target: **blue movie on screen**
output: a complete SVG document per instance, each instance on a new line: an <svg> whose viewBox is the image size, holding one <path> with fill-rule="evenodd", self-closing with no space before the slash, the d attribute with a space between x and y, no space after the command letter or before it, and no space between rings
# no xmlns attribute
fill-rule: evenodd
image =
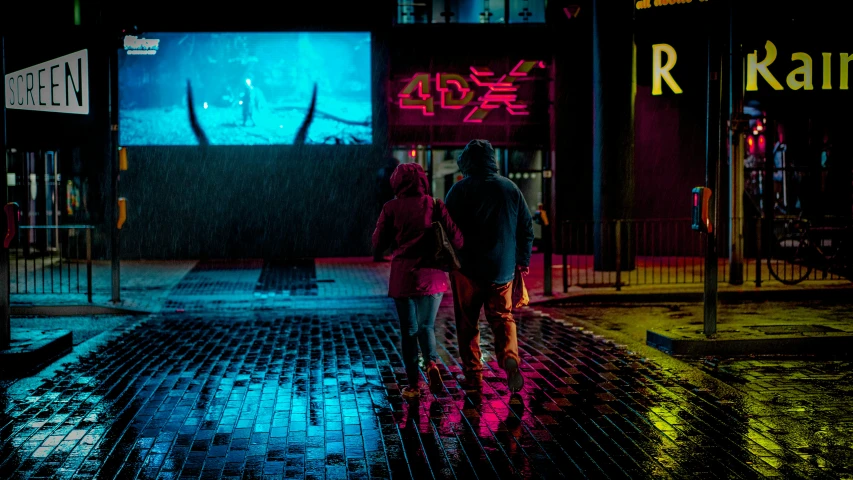
<svg viewBox="0 0 853 480"><path fill-rule="evenodd" d="M153 32L125 38L125 48L119 54L119 106L120 142L123 146L175 146L198 145L199 141L190 119L190 98L198 127L204 132L211 145L273 145L292 144L308 115L313 93L316 86L316 104L308 126L305 144L372 144L371 40L369 32L190 33L159 33Z"/></svg>

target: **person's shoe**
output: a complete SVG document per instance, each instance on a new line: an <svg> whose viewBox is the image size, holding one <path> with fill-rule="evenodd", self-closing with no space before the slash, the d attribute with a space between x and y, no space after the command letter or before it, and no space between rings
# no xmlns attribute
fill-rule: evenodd
<svg viewBox="0 0 853 480"><path fill-rule="evenodd" d="M505 360L504 365L507 375L507 386L511 392L519 392L523 387L524 383L524 379L519 369L518 361L510 358Z"/></svg>
<svg viewBox="0 0 853 480"><path fill-rule="evenodd" d="M430 362L428 365L426 370L429 381L429 387L432 392L440 392L443 388L443 383L440 372L435 362Z"/></svg>
<svg viewBox="0 0 853 480"><path fill-rule="evenodd" d="M408 386L403 389L401 394L404 399L410 399L419 398L421 393L419 387L414 387Z"/></svg>
<svg viewBox="0 0 853 480"><path fill-rule="evenodd" d="M474 390L482 388L482 374L473 372L463 375L461 374L456 377L458 383L460 387L466 390Z"/></svg>

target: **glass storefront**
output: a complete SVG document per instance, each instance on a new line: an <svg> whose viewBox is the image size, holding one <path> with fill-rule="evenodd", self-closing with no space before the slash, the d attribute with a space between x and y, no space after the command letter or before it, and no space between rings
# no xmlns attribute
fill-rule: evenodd
<svg viewBox="0 0 853 480"><path fill-rule="evenodd" d="M828 216L853 216L853 195L851 166L845 155L837 155L836 138L837 122L821 122L819 118L812 118L792 112L780 112L777 116L771 111L757 116L751 120L744 147L744 187L746 200L745 215L750 216L771 215L775 217L794 217L802 215L812 219Z"/></svg>
<svg viewBox="0 0 853 480"><path fill-rule="evenodd" d="M28 255L39 255L57 251L60 247L59 226L65 224L91 222L87 203L88 191L88 181L83 172L79 149L69 149L33 152L8 149L6 153L7 189L7 197L9 201L18 203L21 210L21 225L30 228L21 236L23 251Z"/></svg>
<svg viewBox="0 0 853 480"><path fill-rule="evenodd" d="M437 23L473 23L477 24L528 23L545 23L546 0L427 0L420 2L406 1L397 1L397 16L396 20L398 24Z"/></svg>
<svg viewBox="0 0 853 480"><path fill-rule="evenodd" d="M532 215L543 200L543 184L544 152L540 150L526 150L495 147L496 157L500 173L515 183L522 192ZM419 163L431 177L431 195L443 199L452 186L463 178L456 161L463 148L458 148L434 148L422 147L408 148L398 147L393 150L393 156L402 163ZM534 231L536 239L541 239L541 227L534 222Z"/></svg>

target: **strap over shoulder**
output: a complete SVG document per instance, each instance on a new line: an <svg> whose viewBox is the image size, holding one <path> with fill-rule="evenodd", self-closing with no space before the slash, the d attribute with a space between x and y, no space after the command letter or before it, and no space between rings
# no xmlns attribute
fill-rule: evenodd
<svg viewBox="0 0 853 480"><path fill-rule="evenodd" d="M435 222L440 222L440 215L437 198L433 197L433 205L432 220Z"/></svg>

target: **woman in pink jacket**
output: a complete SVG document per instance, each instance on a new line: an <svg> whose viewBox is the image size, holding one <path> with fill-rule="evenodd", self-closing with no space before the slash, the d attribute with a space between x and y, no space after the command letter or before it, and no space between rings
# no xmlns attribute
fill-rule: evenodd
<svg viewBox="0 0 853 480"><path fill-rule="evenodd" d="M394 171L390 180L396 197L384 205L372 237L374 252L394 246L389 284L389 297L394 298L401 326L403 359L408 377L408 386L401 392L406 399L420 396L420 373L418 369L418 344L425 360L431 390L441 389L442 382L438 368L434 324L443 293L449 288L447 274L441 270L416 268L422 254L422 238L430 229L433 217L433 209L437 207L441 222L454 248L461 249L463 244L462 235L450 217L443 202L427 195L428 185L426 174L420 164L400 164Z"/></svg>

